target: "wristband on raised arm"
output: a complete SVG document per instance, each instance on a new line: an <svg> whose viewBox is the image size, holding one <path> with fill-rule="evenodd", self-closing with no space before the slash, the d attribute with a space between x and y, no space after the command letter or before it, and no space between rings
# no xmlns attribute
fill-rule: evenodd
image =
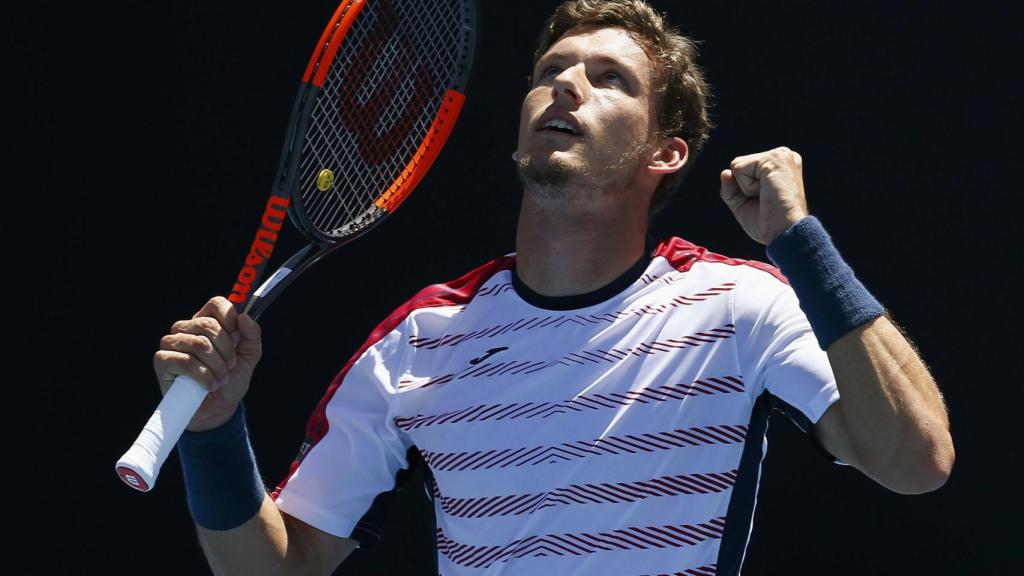
<svg viewBox="0 0 1024 576"><path fill-rule="evenodd" d="M789 281L822 349L825 350L841 337L855 328L883 314L885 309L855 276L853 271L840 255L819 220L809 215L793 225L767 246L767 254Z"/></svg>

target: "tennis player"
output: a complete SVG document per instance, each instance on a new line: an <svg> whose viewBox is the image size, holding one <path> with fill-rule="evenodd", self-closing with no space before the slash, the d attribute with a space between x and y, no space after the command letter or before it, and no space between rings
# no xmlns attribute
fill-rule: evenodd
<svg viewBox="0 0 1024 576"><path fill-rule="evenodd" d="M476 268L454 281L427 287L387 317L343 366L310 418L305 440L288 476L268 493L258 471L248 439L242 401L261 353L259 326L221 297L210 300L192 319L176 322L155 355L155 371L164 390L178 374L189 374L212 391L179 443L190 508L207 558L216 573L330 574L356 546L371 546L379 536L384 504L411 463L424 461L436 520L437 566L424 568L444 575L539 575L738 574L750 535L769 414L780 410L800 426L825 457L858 470L892 491L913 494L936 490L948 479L955 456L941 393L914 348L841 257L820 222L807 212L800 154L784 147L738 157L721 173L721 197L747 235L764 245L773 265L721 256L680 238L649 239L649 215L664 204L708 137L707 88L692 41L676 33L642 0L571 0L559 6L542 31L513 156L524 188L515 251Z"/></svg>

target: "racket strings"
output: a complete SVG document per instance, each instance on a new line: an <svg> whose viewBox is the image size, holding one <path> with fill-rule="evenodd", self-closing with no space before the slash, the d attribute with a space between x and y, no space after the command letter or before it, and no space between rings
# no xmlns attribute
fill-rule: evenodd
<svg viewBox="0 0 1024 576"><path fill-rule="evenodd" d="M446 92L461 75L469 51L462 27L464 2L457 0L385 0L367 4L343 40L314 108L300 159L298 191L307 218L316 230L329 236L340 237L355 233L387 214L379 208L383 194L410 173L409 167L416 164L421 144L429 140L431 127ZM323 191L322 173L325 169L333 172L334 185Z"/></svg>

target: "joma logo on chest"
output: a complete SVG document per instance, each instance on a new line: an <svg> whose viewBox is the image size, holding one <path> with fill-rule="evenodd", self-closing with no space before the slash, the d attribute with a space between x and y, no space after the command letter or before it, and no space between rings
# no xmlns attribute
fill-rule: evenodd
<svg viewBox="0 0 1024 576"><path fill-rule="evenodd" d="M484 354L479 357L470 360L469 362L471 365L475 365L479 364L494 355L503 351L508 350L508 347L495 347L487 350Z"/></svg>

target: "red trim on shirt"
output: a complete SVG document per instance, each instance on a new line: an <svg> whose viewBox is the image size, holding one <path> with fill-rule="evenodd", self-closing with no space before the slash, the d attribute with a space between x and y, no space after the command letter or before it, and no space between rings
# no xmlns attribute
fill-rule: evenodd
<svg viewBox="0 0 1024 576"><path fill-rule="evenodd" d="M652 257L660 256L666 259L673 267L682 272L688 271L694 263L700 261L733 265L743 265L752 267L770 274L780 281L788 285L788 279L775 267L765 263L757 261L732 258L708 251L706 248L696 245L677 237L671 237L661 241L653 253Z"/></svg>
<svg viewBox="0 0 1024 576"><path fill-rule="evenodd" d="M457 279L444 284L437 284L426 287L392 313L372 331L368 338L335 377L307 423L306 440L299 455L292 463L287 476L272 493L271 497L276 499L294 474L305 455L327 434L329 426L326 414L326 408L352 366L365 352L388 334L415 310L425 308L466 304L472 299L481 286L498 272L513 268L515 261L514 256L505 256L491 261L469 272Z"/></svg>

